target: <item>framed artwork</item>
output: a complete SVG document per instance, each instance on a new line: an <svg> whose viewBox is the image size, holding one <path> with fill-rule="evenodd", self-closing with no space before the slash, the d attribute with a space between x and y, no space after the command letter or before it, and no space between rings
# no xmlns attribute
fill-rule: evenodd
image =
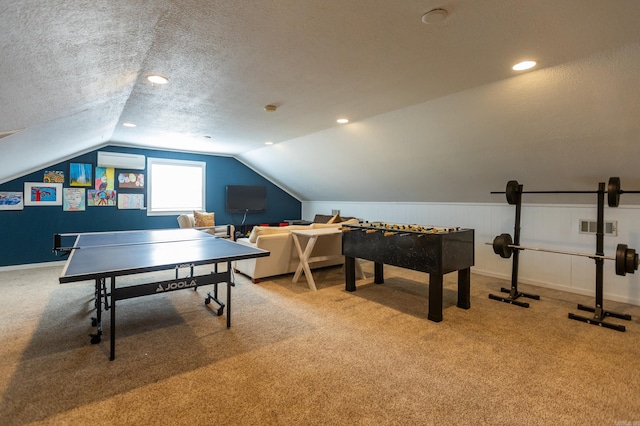
<svg viewBox="0 0 640 426"><path fill-rule="evenodd" d="M62 205L62 183L24 182L24 206L58 206Z"/></svg>
<svg viewBox="0 0 640 426"><path fill-rule="evenodd" d="M85 211L86 203L85 188L63 188L63 211Z"/></svg>
<svg viewBox="0 0 640 426"><path fill-rule="evenodd" d="M144 194L118 193L117 196L117 205L118 209L144 209Z"/></svg>
<svg viewBox="0 0 640 426"><path fill-rule="evenodd" d="M23 197L23 192L6 192L0 191L0 210L23 210L24 206Z"/></svg>
<svg viewBox="0 0 640 426"><path fill-rule="evenodd" d="M132 172L123 171L118 173L117 179L119 188L136 189L144 189L144 180L145 176L144 173Z"/></svg>
<svg viewBox="0 0 640 426"><path fill-rule="evenodd" d="M45 171L44 174L43 182L48 183L64 183L64 172L62 171Z"/></svg>
<svg viewBox="0 0 640 426"><path fill-rule="evenodd" d="M92 187L92 164L76 163L70 163L69 170L69 185L73 187Z"/></svg>
<svg viewBox="0 0 640 426"><path fill-rule="evenodd" d="M116 190L87 190L86 205L89 206L115 206L117 201L116 196Z"/></svg>
<svg viewBox="0 0 640 426"><path fill-rule="evenodd" d="M114 168L108 167L96 167L95 172L95 179L94 190L114 190Z"/></svg>

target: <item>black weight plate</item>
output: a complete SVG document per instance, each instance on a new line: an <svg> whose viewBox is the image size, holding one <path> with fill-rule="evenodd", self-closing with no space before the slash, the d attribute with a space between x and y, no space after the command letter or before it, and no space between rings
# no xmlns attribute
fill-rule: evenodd
<svg viewBox="0 0 640 426"><path fill-rule="evenodd" d="M628 248L625 253L625 271L628 273L635 273L635 272L638 268L638 256L636 253L635 249L629 248Z"/></svg>
<svg viewBox="0 0 640 426"><path fill-rule="evenodd" d="M627 245L623 244L618 244L616 250L615 263L615 267L616 275L625 276L626 274L626 261Z"/></svg>
<svg viewBox="0 0 640 426"><path fill-rule="evenodd" d="M503 235L505 234L502 234L495 237L492 245L494 253L499 255L502 257L503 248L504 244L504 240Z"/></svg>
<svg viewBox="0 0 640 426"><path fill-rule="evenodd" d="M508 204L513 205L517 204L519 199L519 190L520 192L519 184L516 180L512 180L507 183L505 194L506 192L506 197Z"/></svg>
<svg viewBox="0 0 640 426"><path fill-rule="evenodd" d="M499 255L503 258L507 258L511 257L513 250L511 246L513 242L511 236L508 234L504 233L495 237L493 243L493 247L494 253Z"/></svg>
<svg viewBox="0 0 640 426"><path fill-rule="evenodd" d="M608 196L608 206L614 208L619 206L620 195L621 185L619 177L612 177L609 179L607 192Z"/></svg>

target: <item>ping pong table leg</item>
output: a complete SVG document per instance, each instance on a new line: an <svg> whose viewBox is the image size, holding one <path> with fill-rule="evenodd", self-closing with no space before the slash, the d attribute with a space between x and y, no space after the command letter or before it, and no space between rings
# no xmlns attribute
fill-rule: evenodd
<svg viewBox="0 0 640 426"><path fill-rule="evenodd" d="M227 315L226 313L227 319L227 328L230 328L231 324L231 287L234 286L233 280L231 272L231 266L232 268L231 262L227 262L227 270L229 275L227 285ZM217 269L217 264L216 266L216 271Z"/></svg>
<svg viewBox="0 0 640 426"><path fill-rule="evenodd" d="M212 300L219 306L215 313L220 317L224 312L225 306L227 309L227 328L230 328L231 322L231 315L230 311L231 307L231 287L235 286L231 273L232 267L231 262L227 262L227 271L222 273L218 273L218 267L216 263L214 275L216 275L215 282L213 283L214 287L213 293L208 292L204 304L208 306ZM226 304L218 298L218 285L225 282L227 283L227 297Z"/></svg>
<svg viewBox="0 0 640 426"><path fill-rule="evenodd" d="M102 314L103 290L106 294L106 288L104 288L104 278L97 278L95 281L95 288L94 303L96 310L96 317L91 317L91 325L96 328L95 334L90 334L90 340L91 344L96 344L100 343L101 339L102 331L102 322L101 324Z"/></svg>
<svg viewBox="0 0 640 426"><path fill-rule="evenodd" d="M115 276L110 276L111 286L111 295L112 299L111 304L111 313L110 324L111 322L110 331L110 361L113 361L115 358L115 330L116 318L115 320L116 314L116 300L114 296L115 294Z"/></svg>

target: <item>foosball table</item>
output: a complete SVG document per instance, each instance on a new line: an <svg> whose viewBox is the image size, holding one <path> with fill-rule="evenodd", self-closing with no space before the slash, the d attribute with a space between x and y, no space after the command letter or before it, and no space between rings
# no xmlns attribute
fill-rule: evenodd
<svg viewBox="0 0 640 426"><path fill-rule="evenodd" d="M355 259L359 258L374 261L374 283L379 284L384 283L383 264L429 273L429 282L428 320L438 322L442 321L443 283L443 274L458 271L458 294L457 307L465 309L470 309L470 267L474 265L474 229L434 227L415 225L392 224L383 222L360 223L362 224L343 225L342 251L345 258L345 272L346 290L352 292L356 290L355 275Z"/></svg>

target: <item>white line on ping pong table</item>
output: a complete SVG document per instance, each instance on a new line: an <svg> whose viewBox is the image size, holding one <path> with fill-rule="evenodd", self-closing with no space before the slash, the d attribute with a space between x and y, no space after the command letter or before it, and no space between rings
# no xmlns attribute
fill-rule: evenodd
<svg viewBox="0 0 640 426"><path fill-rule="evenodd" d="M206 239L204 238L196 238L192 239L173 240L163 241L151 241L131 243L108 244L100 245L78 246L73 246L68 248L68 250L87 249L95 248L116 247L128 246L147 245L153 244L176 243L184 242L201 241ZM221 237L212 236L210 238L219 239ZM64 248L60 248L59 250L64 250Z"/></svg>
<svg viewBox="0 0 640 426"><path fill-rule="evenodd" d="M149 240L142 242L119 243L115 244L88 245L86 246L76 246L75 244L71 247L58 247L54 250L63 251L69 251L79 249L112 247L127 246L141 245L165 243L184 242L205 240L210 238L219 239L220 237L214 235L199 231L203 236L196 238L179 239L157 240ZM157 231L168 231L168 233L179 233L179 231L184 231L185 229L153 229L149 230L112 231L97 232L77 233L56 234L62 237L78 237L86 235L107 235L132 233L143 233ZM189 228L189 230L195 229L197 228Z"/></svg>

